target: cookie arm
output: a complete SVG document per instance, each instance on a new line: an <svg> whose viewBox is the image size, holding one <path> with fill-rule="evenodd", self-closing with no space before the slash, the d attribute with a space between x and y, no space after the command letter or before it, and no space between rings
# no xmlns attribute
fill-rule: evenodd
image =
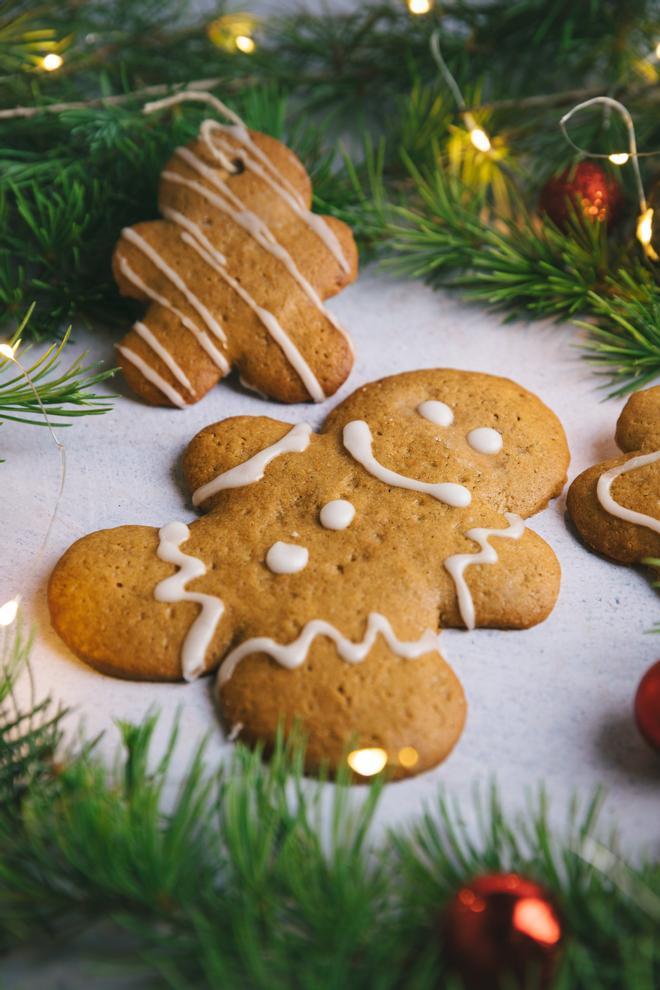
<svg viewBox="0 0 660 990"><path fill-rule="evenodd" d="M440 606L440 628L481 627L503 629L524 629L542 623L552 611L559 593L561 572L559 561L550 547L539 535L525 528L522 537L517 540L495 535L488 538L488 543L497 553L497 562L475 562L479 552L475 545L474 561L463 569L464 590L455 576L446 582Z"/></svg>

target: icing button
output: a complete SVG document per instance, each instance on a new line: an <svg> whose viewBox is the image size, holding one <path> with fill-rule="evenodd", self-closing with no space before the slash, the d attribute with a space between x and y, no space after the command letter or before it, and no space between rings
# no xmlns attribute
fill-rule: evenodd
<svg viewBox="0 0 660 990"><path fill-rule="evenodd" d="M290 574L299 572L307 566L309 555L308 548L278 541L269 548L266 557L266 566L275 574Z"/></svg>
<svg viewBox="0 0 660 990"><path fill-rule="evenodd" d="M355 516L355 508L351 502L345 499L336 499L325 504L320 511L320 522L323 527L327 529L337 531L346 529L351 523Z"/></svg>

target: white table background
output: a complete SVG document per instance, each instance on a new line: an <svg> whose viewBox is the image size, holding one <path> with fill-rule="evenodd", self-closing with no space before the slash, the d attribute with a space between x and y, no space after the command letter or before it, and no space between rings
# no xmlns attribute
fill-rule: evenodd
<svg viewBox="0 0 660 990"><path fill-rule="evenodd" d="M45 430L5 423L0 430L0 506L0 603L20 591L39 628L32 659L38 689L73 708L66 727L74 735L82 722L89 735L105 730L98 753L109 760L119 741L114 719L139 720L156 705L163 714L157 740L161 747L177 710L181 713L181 742L173 769L183 777L189 756L202 735L211 730L210 761L230 753L213 708L209 679L188 686L130 683L103 677L74 658L51 630L44 598L48 573L59 556L74 540L93 530L132 522L157 526L173 519L190 520L195 516L180 483L178 464L187 442L203 426L228 416L250 412L319 425L334 403L365 382L404 370L445 366L507 375L538 394L561 417L572 453L570 479L591 463L615 454L614 425L623 401L604 401L596 379L574 348L579 333L572 327L536 323L503 325L498 316L413 282L398 282L375 270L365 270L357 283L329 303L355 339L358 363L340 394L322 406L281 407L243 391L233 381L219 385L205 400L184 412L145 407L132 398L118 377L105 389L122 393L111 414L77 421L72 428L59 431L68 453L67 487L44 558L35 561L57 490L58 456ZM475 785L496 780L506 807L522 809L528 794L543 784L549 796L552 816L561 823L574 793L588 800L597 784L606 787L603 826L618 825L624 850L631 859L659 854L658 809L660 761L639 738L632 718L632 701L639 678L660 653L660 638L645 633L660 614L659 602L642 572L609 563L584 549L565 525L564 495L529 523L554 547L563 568L561 595L552 616L542 625L526 632L443 632L442 651L465 687L469 708L466 730L448 761L431 772L387 787L376 819L376 830L415 819L440 788L463 803L467 828L473 826L472 801ZM89 987L88 976L76 976L69 959L33 959L29 950L0 966L0 984L13 990ZM105 334L77 329L67 359L86 349L91 359L113 365L112 340ZM267 12L297 5L283 0L253 0L252 11ZM120 985L94 976L94 988ZM353 5L333 0L332 10Z"/></svg>

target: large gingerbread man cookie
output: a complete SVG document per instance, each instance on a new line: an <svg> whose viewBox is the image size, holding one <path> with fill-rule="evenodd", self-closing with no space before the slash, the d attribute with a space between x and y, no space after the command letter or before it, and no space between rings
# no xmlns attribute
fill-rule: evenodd
<svg viewBox="0 0 660 990"><path fill-rule="evenodd" d="M660 385L632 394L617 421L616 440L624 455L590 467L578 476L570 486L567 499L568 512L583 540L593 549L616 561L627 564L640 563L646 558L660 556Z"/></svg>
<svg viewBox="0 0 660 990"><path fill-rule="evenodd" d="M323 302L356 278L357 252L350 229L338 220L311 213L311 181L298 159L285 145L267 135L248 130L240 119L217 101L213 101L233 122L225 125L209 118L201 124L198 140L176 150L161 175L160 210L164 220L141 223L123 230L113 258L113 271L121 293L149 303L147 311L118 346L119 362L132 389L149 403L182 407L198 401L235 366L246 386L284 402L321 401L334 393L349 375L354 357L350 340Z"/></svg>
<svg viewBox="0 0 660 990"><path fill-rule="evenodd" d="M418 772L444 759L460 734L466 708L460 684L438 652L438 630L443 627L522 629L544 620L553 607L559 588L559 565L551 548L522 522L561 492L569 458L560 421L534 396L509 380L451 370L406 373L364 386L333 410L320 435L301 423L294 425L263 417L242 416L208 426L191 441L183 465L194 505L206 514L190 526L176 521L161 528L126 526L89 535L75 543L57 564L49 585L49 602L55 630L78 655L105 673L138 679L187 680L219 667L218 692L225 721L247 740L272 742L279 724L301 720L309 736L308 767L339 763L347 743L384 748L397 774Z"/></svg>

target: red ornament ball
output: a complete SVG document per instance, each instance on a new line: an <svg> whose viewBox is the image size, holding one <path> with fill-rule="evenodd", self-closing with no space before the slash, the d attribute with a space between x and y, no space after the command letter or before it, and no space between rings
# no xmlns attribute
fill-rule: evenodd
<svg viewBox="0 0 660 990"><path fill-rule="evenodd" d="M634 709L636 723L641 734L648 743L656 752L660 753L660 660L649 668L641 679L635 696Z"/></svg>
<svg viewBox="0 0 660 990"><path fill-rule="evenodd" d="M572 210L591 222L605 222L611 225L615 223L621 213L622 197L620 187L614 178L608 175L600 165L592 161L585 160L557 176L551 177L542 189L539 206L561 230L567 230Z"/></svg>
<svg viewBox="0 0 660 990"><path fill-rule="evenodd" d="M563 937L562 919L551 897L543 887L514 873L498 873L479 877L458 892L450 903L444 917L443 929L445 952L451 966L461 978L467 990L504 990L509 987L542 989L549 986L555 972Z"/></svg>

